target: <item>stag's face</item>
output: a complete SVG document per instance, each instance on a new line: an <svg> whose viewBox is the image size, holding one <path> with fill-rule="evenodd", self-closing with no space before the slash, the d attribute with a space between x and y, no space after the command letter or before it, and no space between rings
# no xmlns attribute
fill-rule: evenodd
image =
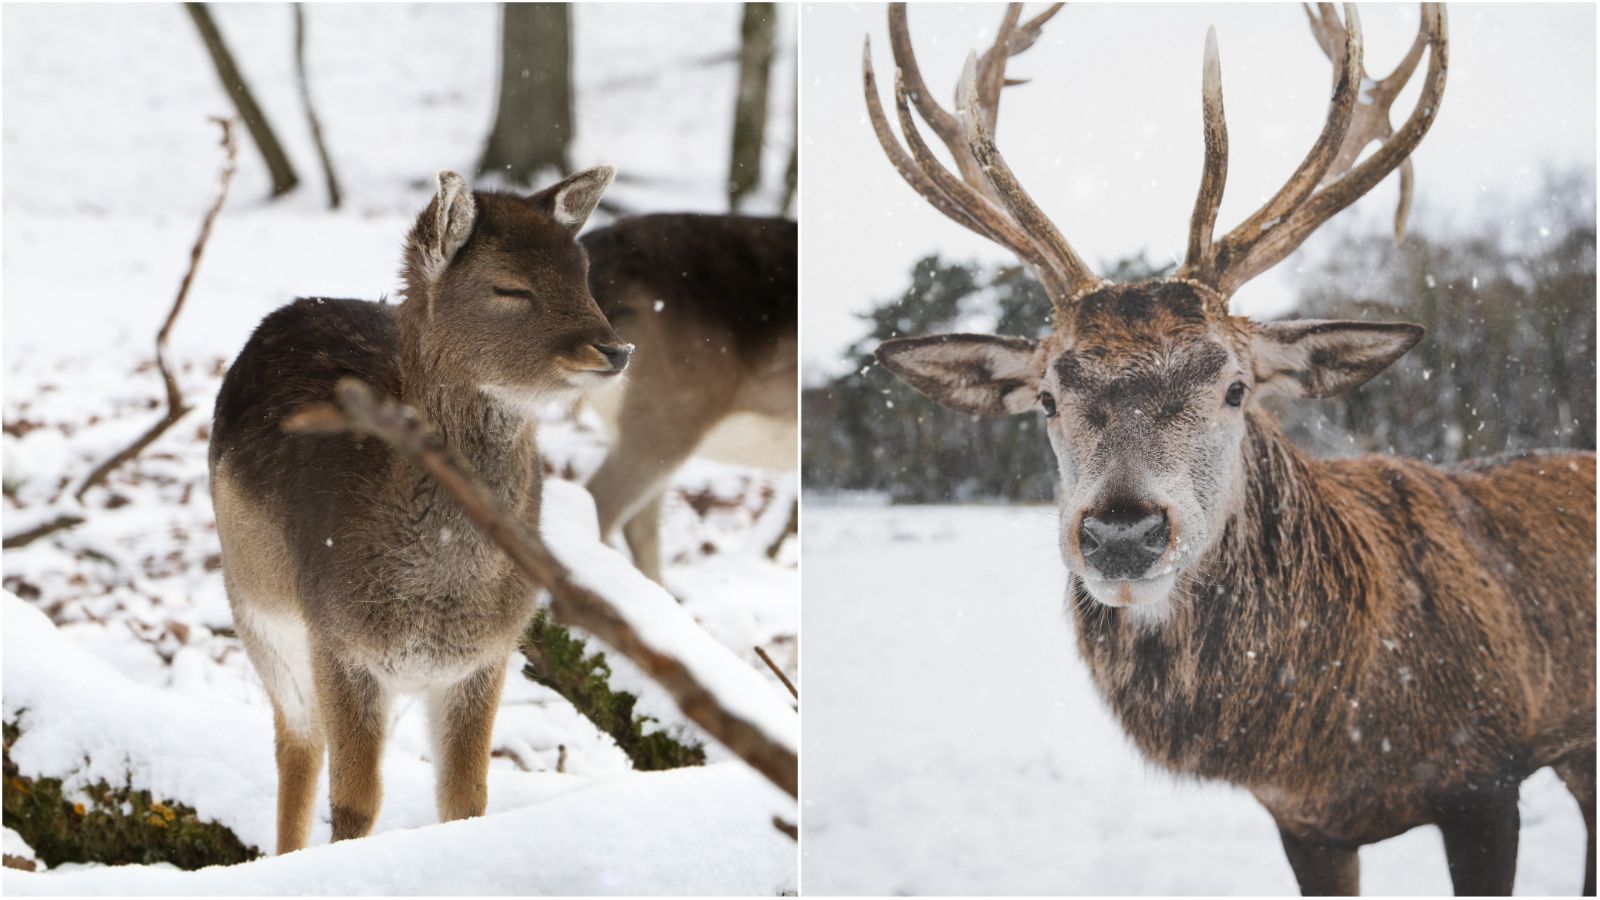
<svg viewBox="0 0 1600 900"><path fill-rule="evenodd" d="M1241 502L1247 470L1242 451L1248 408L1271 391L1323 397L1366 381L1406 351L1422 334L1416 325L1300 321L1261 325L1227 316L1223 300L1207 288L1176 279L1102 287L1078 299L1058 321L1059 331L1038 342L987 336L953 335L888 341L879 350L879 359L894 373L942 404L971 413L1002 415L1034 411L1043 416L1059 466L1060 556L1094 599L1148 622L1159 622L1186 570L1206 555Z"/></svg>

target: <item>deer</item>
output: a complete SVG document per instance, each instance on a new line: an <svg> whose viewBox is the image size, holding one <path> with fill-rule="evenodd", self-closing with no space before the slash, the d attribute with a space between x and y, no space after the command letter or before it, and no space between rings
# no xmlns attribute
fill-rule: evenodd
<svg viewBox="0 0 1600 900"><path fill-rule="evenodd" d="M534 614L536 588L420 467L378 439L285 431L285 419L308 406L332 401L337 380L353 375L417 411L473 469L501 506L533 530L540 519L541 476L533 417L540 404L616 382L632 356L588 292L585 253L575 238L615 175L610 165L583 170L531 195L473 190L454 172L439 172L435 192L403 243L402 303L304 297L265 316L226 373L215 404L208 465L225 581L236 630L272 704L277 774L277 853L306 847L325 752L334 842L369 834L381 804L380 763L390 700L398 694L421 694L429 715L439 817L446 822L484 813L492 729L509 658Z"/></svg>
<svg viewBox="0 0 1600 900"><path fill-rule="evenodd" d="M1228 146L1216 29L1207 31L1202 70L1204 164L1182 264L1171 276L1118 284L1097 277L1023 187L993 137L1008 59L1033 45L1060 5L1022 22L1020 4L1009 4L991 47L967 56L951 113L933 98L914 57L903 4L889 9L898 138L879 98L869 41L863 52L863 82L870 122L893 167L935 210L1012 252L1038 279L1052 303L1051 329L1041 337L955 334L893 338L875 349L883 368L945 407L973 416L1042 415L1058 467L1059 554L1067 574L1064 604L1097 693L1146 759L1180 776L1229 782L1250 792L1274 819L1292 873L1304 895L1359 893L1359 848L1424 825L1438 826L1457 894L1509 894L1516 870L1519 784L1537 769L1552 767L1578 802L1589 834L1584 893L1595 894L1595 454L1529 451L1447 467L1386 455L1317 460L1293 446L1262 401L1325 398L1360 387L1424 338L1421 326L1399 322L1299 320L1260 322L1229 314L1229 297L1406 162L1438 114L1449 60L1445 9L1424 3L1416 41L1393 74L1379 81L1365 75L1361 23L1353 6L1306 8L1315 34L1334 66L1326 123L1302 162L1261 208L1219 239L1214 230L1227 174ZM1416 109L1394 130L1389 107L1427 54ZM912 109L949 150L953 172L925 141ZM1412 186L1404 179L1397 235Z"/></svg>
<svg viewBox="0 0 1600 900"><path fill-rule="evenodd" d="M590 258L589 289L622 338L638 348L637 359L622 390L595 392L585 397L613 434L613 444L587 486L594 497L602 535L607 540L620 528L640 572L663 584L660 544L660 507L671 475L691 456L765 469L795 469L798 431L797 226L792 220L750 216L671 213L632 217L586 234L581 241Z"/></svg>

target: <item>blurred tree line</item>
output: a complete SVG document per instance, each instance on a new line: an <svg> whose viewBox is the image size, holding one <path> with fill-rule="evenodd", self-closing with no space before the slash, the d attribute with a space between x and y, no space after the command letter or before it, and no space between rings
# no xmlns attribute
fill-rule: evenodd
<svg viewBox="0 0 1600 900"><path fill-rule="evenodd" d="M1429 329L1423 341L1385 373L1345 396L1319 401L1267 401L1298 446L1319 457L1382 451L1444 463L1537 447L1595 448L1595 187L1591 173L1546 175L1537 197L1471 232L1446 237L1412 234L1398 248L1387 234L1336 233L1324 246L1325 261L1307 271L1298 300L1298 317L1412 321ZM874 364L870 351L888 337L975 330L1032 337L1049 331L1050 306L1041 288L1021 267L984 267L932 257L918 261L904 294L863 315L869 332L846 352L852 371L803 392L803 478L807 491L881 491L897 502L1046 501L1054 499L1055 463L1038 415L988 419L944 410ZM1102 268L1109 279L1128 280L1169 274L1140 255Z"/></svg>
<svg viewBox="0 0 1600 900"><path fill-rule="evenodd" d="M475 170L479 178L495 177L515 186L534 187L572 173L569 151L578 119L573 85L572 8L568 3L511 3L502 3L496 111ZM776 57L777 5L766 2L743 3L736 55L735 102L731 111L730 146L726 185L729 209L737 212L763 183L762 158L769 127L768 101L772 67ZM272 200L293 192L301 180L275 129L257 101L247 78L205 2L184 3L219 78L272 178ZM293 52L299 92L326 185L329 209L338 209L343 199L320 117L315 109L306 59L307 25L303 4L290 4L294 18ZM785 214L792 208L797 188L798 106L796 102L781 209Z"/></svg>

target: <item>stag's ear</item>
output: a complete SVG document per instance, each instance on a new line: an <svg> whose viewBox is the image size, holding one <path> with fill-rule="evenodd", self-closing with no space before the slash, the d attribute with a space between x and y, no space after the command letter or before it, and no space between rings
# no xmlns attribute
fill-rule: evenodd
<svg viewBox="0 0 1600 900"><path fill-rule="evenodd" d="M575 234L581 229L614 179L616 170L611 165L600 165L578 172L531 196L529 201L550 215L556 222Z"/></svg>
<svg viewBox="0 0 1600 900"><path fill-rule="evenodd" d="M1040 368L1036 363L1036 344L1021 338L984 335L954 334L887 340L876 349L876 357L885 368L933 400L958 411L987 416L1002 416L1024 412L1036 405Z"/></svg>
<svg viewBox="0 0 1600 900"><path fill-rule="evenodd" d="M1332 396L1361 385L1401 357L1421 339L1426 329L1409 323L1378 323L1359 321L1293 320L1256 325L1254 344L1255 379L1260 389L1314 398Z"/></svg>

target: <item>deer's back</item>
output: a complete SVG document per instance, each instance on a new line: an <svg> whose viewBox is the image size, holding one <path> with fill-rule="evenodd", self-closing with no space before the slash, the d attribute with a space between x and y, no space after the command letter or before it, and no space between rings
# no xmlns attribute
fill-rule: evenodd
<svg viewBox="0 0 1600 900"><path fill-rule="evenodd" d="M626 331L628 318L671 309L703 325L712 325L730 334L734 350L749 359L793 339L797 329L797 227L793 221L774 218L692 214L661 214L631 218L584 236L582 242L590 258L590 288L601 308L619 329ZM648 303L651 308L637 308L637 303Z"/></svg>

